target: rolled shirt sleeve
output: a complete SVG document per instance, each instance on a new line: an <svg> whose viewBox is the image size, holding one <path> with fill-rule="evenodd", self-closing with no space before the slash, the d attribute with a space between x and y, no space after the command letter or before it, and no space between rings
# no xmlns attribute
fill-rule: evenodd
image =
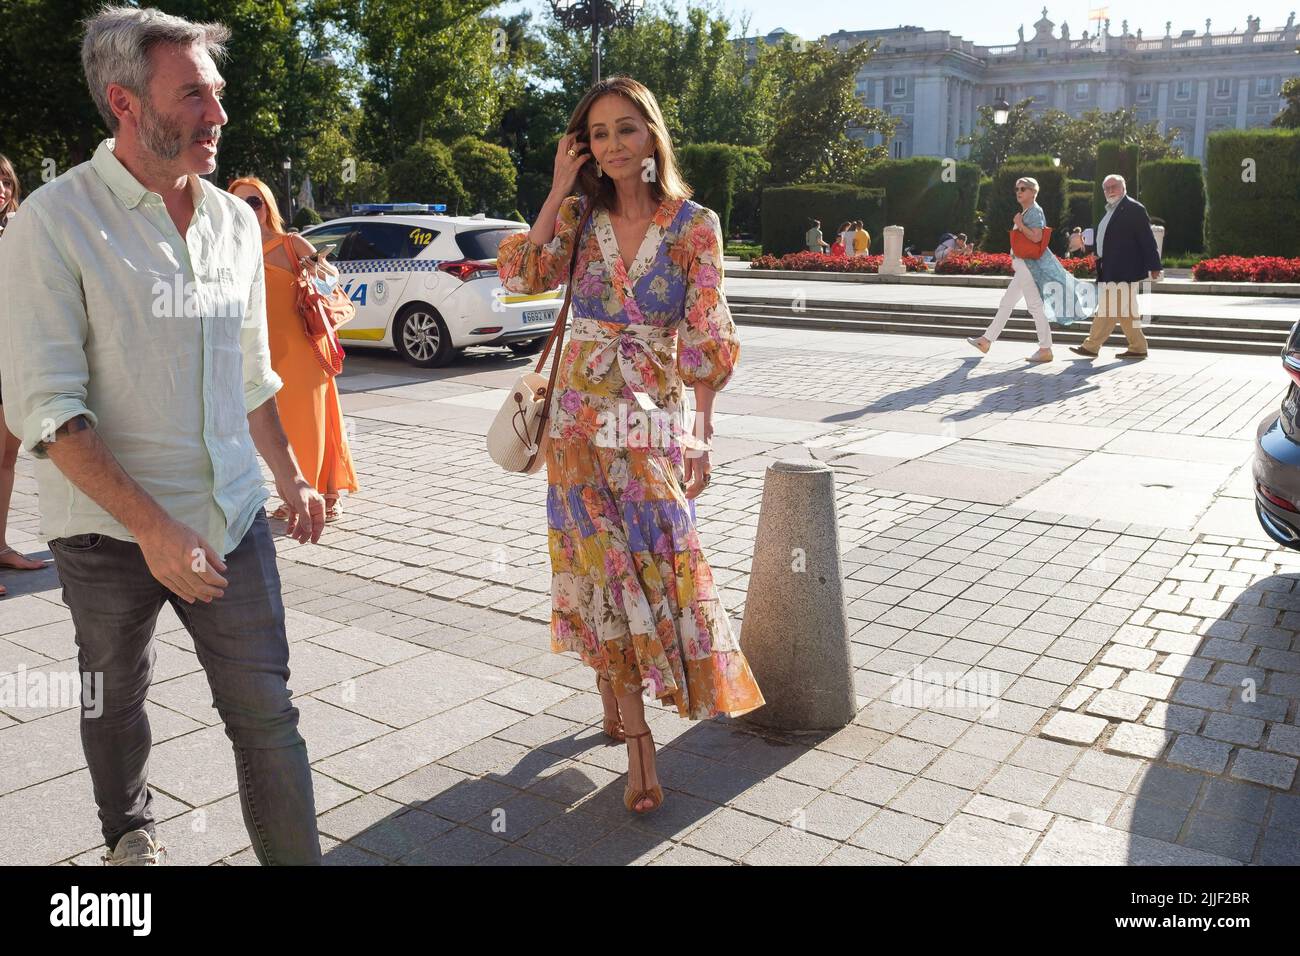
<svg viewBox="0 0 1300 956"><path fill-rule="evenodd" d="M740 344L736 327L725 297L723 286L723 245L720 221L712 210L703 208L688 227L686 238L692 250L687 277L684 317L679 329L677 362L682 381L688 388L699 383L720 391L729 381L739 360Z"/></svg>
<svg viewBox="0 0 1300 956"><path fill-rule="evenodd" d="M554 288L568 280L569 265L581 215L578 196L569 196L562 203L555 222L555 232L552 240L540 246L533 242L527 231L520 231L504 239L498 248L497 267L502 286L508 292L516 294L537 294Z"/></svg>
<svg viewBox="0 0 1300 956"><path fill-rule="evenodd" d="M259 248L241 333L241 348L242 354L245 410L250 413L276 394L282 386L282 380L272 368L269 350L267 326L264 261Z"/></svg>
<svg viewBox="0 0 1300 956"><path fill-rule="evenodd" d="M8 428L19 437L25 449L38 458L48 457L41 442L53 440L55 430L70 419L82 415L94 427L98 420L87 406L88 361L85 350L89 326L80 275L62 251L37 201L29 201L9 224L0 243L0 324L0 382L3 386L4 415Z"/></svg>

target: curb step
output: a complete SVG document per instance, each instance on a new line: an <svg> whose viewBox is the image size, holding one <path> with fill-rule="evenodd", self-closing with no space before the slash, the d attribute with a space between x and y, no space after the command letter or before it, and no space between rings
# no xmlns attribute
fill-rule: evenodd
<svg viewBox="0 0 1300 956"><path fill-rule="evenodd" d="M737 324L783 328L940 336L967 338L984 328L982 322L965 325L912 322L865 321L861 319L809 318L732 311ZM1249 341L1206 338L1181 331L1159 329L1155 325L1143 328L1147 338L1165 348L1277 356L1281 352L1283 336L1276 341ZM1012 317L1000 337L1008 340L1037 341L1031 320ZM1054 341L1068 346L1081 343L1086 339L1087 332L1054 327L1052 333ZM1124 345L1125 339L1118 329L1105 345Z"/></svg>
<svg viewBox="0 0 1300 956"><path fill-rule="evenodd" d="M881 307L851 303L819 303L796 313L785 299L772 302L763 298L732 296L729 301L734 319L741 324L806 329L968 337L982 331L996 311L992 309L964 309L949 306ZM1247 354L1278 355L1284 346L1293 320L1284 319L1218 320L1206 317L1180 316L1155 316L1152 324L1142 328L1147 337L1163 347ZM1023 309L1015 310L1002 336L1014 340L1037 340L1031 319ZM1053 339L1068 345L1081 342L1087 337L1087 323L1077 323L1066 330L1054 325ZM1117 329L1109 342L1124 343L1122 332Z"/></svg>

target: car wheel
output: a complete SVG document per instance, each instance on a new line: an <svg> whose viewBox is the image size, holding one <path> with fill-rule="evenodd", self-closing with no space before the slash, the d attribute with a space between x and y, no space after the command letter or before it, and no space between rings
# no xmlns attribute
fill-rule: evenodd
<svg viewBox="0 0 1300 956"><path fill-rule="evenodd" d="M394 343L399 353L408 363L421 368L441 367L449 363L456 353L444 322L434 309L422 304L413 304L403 309L394 323Z"/></svg>
<svg viewBox="0 0 1300 956"><path fill-rule="evenodd" d="M544 337L520 342L513 342L507 343L509 349L516 355L522 356L536 354L542 347L546 340Z"/></svg>

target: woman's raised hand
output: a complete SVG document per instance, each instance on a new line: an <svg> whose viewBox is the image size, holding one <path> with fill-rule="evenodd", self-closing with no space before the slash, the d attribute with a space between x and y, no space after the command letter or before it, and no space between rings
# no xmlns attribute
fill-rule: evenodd
<svg viewBox="0 0 1300 956"><path fill-rule="evenodd" d="M554 167L552 193L560 195L569 195L573 190L579 172L584 163L590 158L590 153L586 144L579 141L577 133L562 135L558 144Z"/></svg>

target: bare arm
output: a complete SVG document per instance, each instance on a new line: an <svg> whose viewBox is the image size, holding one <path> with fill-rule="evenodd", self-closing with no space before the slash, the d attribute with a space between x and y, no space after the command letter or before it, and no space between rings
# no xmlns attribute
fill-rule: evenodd
<svg viewBox="0 0 1300 956"><path fill-rule="evenodd" d="M275 399L268 399L247 414L250 435L259 453L272 472L278 493L291 510L285 533L302 542L317 543L323 530L325 505L323 498L303 477L280 421Z"/></svg>
<svg viewBox="0 0 1300 956"><path fill-rule="evenodd" d="M127 474L94 429L79 417L69 422L66 429L60 429L53 440L44 444L48 457L73 484L106 511L138 539L144 531L169 519L166 512L150 494Z"/></svg>

